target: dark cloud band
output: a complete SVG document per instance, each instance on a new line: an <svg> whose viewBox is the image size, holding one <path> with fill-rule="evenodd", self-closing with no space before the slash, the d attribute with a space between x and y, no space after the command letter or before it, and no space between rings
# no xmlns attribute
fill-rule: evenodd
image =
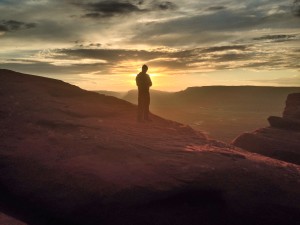
<svg viewBox="0 0 300 225"><path fill-rule="evenodd" d="M37 26L35 23L27 23L19 21L13 20L1 20L0 23L0 31L8 32L15 31L23 29L29 29L33 28Z"/></svg>
<svg viewBox="0 0 300 225"><path fill-rule="evenodd" d="M289 35L281 34L278 34L274 35L266 35L259 37L253 38L253 40L258 41L276 42L283 42L299 39L297 35Z"/></svg>
<svg viewBox="0 0 300 225"><path fill-rule="evenodd" d="M129 2L111 1L105 1L103 2L89 3L85 4L81 4L82 7L91 12L89 13L88 13L84 16L93 17L110 17L115 15L119 15L126 14L134 12L139 12L144 11L137 6Z"/></svg>
<svg viewBox="0 0 300 225"><path fill-rule="evenodd" d="M135 1L130 1L115 0L111 1L102 1L91 3L75 3L82 8L88 12L83 17L97 18L101 18L125 15L133 13L141 13L161 10L164 11L171 10L175 10L178 8L176 4L170 1L152 1L151 4L147 4L147 8L145 5L145 1L141 0Z"/></svg>
<svg viewBox="0 0 300 225"><path fill-rule="evenodd" d="M226 7L224 6L212 6L206 9L208 11L217 11L226 9Z"/></svg>
<svg viewBox="0 0 300 225"><path fill-rule="evenodd" d="M156 4L156 8L162 10L174 10L178 8L178 6L176 4L169 1L164 1L166 2L161 2Z"/></svg>

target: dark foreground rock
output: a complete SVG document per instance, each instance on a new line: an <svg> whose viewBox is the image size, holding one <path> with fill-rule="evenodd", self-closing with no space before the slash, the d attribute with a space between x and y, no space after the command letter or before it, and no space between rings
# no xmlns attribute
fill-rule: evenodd
<svg viewBox="0 0 300 225"><path fill-rule="evenodd" d="M276 128L295 131L300 131L300 120L288 118L274 116L270 116L268 119L268 121L271 126L271 127Z"/></svg>
<svg viewBox="0 0 300 225"><path fill-rule="evenodd" d="M0 212L0 224L3 225L27 225L21 221L17 220L16 219L6 215Z"/></svg>
<svg viewBox="0 0 300 225"><path fill-rule="evenodd" d="M5 70L0 70L0 91L1 111L0 124L0 203L1 210L30 224L37 225L52 224L69 225L143 225L226 224L230 225L251 224L298 224L300 217L300 167L295 165L244 151L214 140L207 140L205 136L187 126L152 115L152 123L136 123L136 106L118 99L82 90L61 81L21 74Z"/></svg>
<svg viewBox="0 0 300 225"><path fill-rule="evenodd" d="M286 102L286 106L283 115L283 117L271 116L268 119L270 127L257 130L251 133L245 133L238 137L233 141L233 145L245 149L249 151L258 153L278 159L293 163L300 164L300 93L295 93L289 95Z"/></svg>

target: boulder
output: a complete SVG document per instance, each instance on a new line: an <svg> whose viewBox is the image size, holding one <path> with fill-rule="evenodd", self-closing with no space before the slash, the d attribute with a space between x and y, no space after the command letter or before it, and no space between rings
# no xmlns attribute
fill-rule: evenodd
<svg viewBox="0 0 300 225"><path fill-rule="evenodd" d="M300 164L300 93L289 94L286 102L286 106L284 110L283 117L274 116L270 116L268 119L270 127L259 129L253 132L249 133L245 133L239 136L234 140L233 140L232 144L245 150L257 153L274 158L297 164Z"/></svg>
<svg viewBox="0 0 300 225"><path fill-rule="evenodd" d="M300 120L287 117L283 117L271 116L268 119L268 121L271 126L271 127L283 129L290 130L300 131Z"/></svg>
<svg viewBox="0 0 300 225"><path fill-rule="evenodd" d="M288 96L286 102L286 106L283 113L283 118L287 118L300 120L300 93L293 93L289 95Z"/></svg>

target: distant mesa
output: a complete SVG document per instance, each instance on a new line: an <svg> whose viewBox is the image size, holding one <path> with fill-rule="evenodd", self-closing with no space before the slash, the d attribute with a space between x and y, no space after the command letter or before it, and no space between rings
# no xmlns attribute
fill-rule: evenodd
<svg viewBox="0 0 300 225"><path fill-rule="evenodd" d="M155 90L151 90L151 111L160 116L186 124L188 124L201 132L205 131L211 138L221 140L229 143L237 136L246 131L251 131L260 127L264 127L268 124L266 118L272 115L281 115L287 95L291 93L296 93L300 91L300 87L281 87L259 86L206 86L202 87L190 87L184 90L176 92L164 92ZM126 93L114 93L105 91L101 91L101 93L115 96L137 105L137 90L132 90Z"/></svg>
<svg viewBox="0 0 300 225"><path fill-rule="evenodd" d="M274 116L270 116L268 120L270 127L260 129L255 131L251 133L245 133L235 139L233 142L234 145L250 151L258 153L275 158L289 162L300 164L300 93L294 93L287 96L286 105L282 117Z"/></svg>

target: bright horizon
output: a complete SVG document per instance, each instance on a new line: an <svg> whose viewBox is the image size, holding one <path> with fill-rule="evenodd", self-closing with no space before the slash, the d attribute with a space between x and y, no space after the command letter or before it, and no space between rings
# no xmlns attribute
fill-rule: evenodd
<svg viewBox="0 0 300 225"><path fill-rule="evenodd" d="M62 80L88 90L105 90L122 92L135 89L135 77L143 64L147 64L153 83L153 89L172 92L182 90L192 86L214 86L218 85L231 86L300 86L300 67L299 63L300 53L300 0L289 0L284 2L277 0L250 0L241 2L237 0L205 0L200 2L195 0L188 1L178 0L169 1L149 0L115 0L111 1L97 0L84 1L72 0L61 1L35 0L0 0L0 68L49 77Z"/></svg>

